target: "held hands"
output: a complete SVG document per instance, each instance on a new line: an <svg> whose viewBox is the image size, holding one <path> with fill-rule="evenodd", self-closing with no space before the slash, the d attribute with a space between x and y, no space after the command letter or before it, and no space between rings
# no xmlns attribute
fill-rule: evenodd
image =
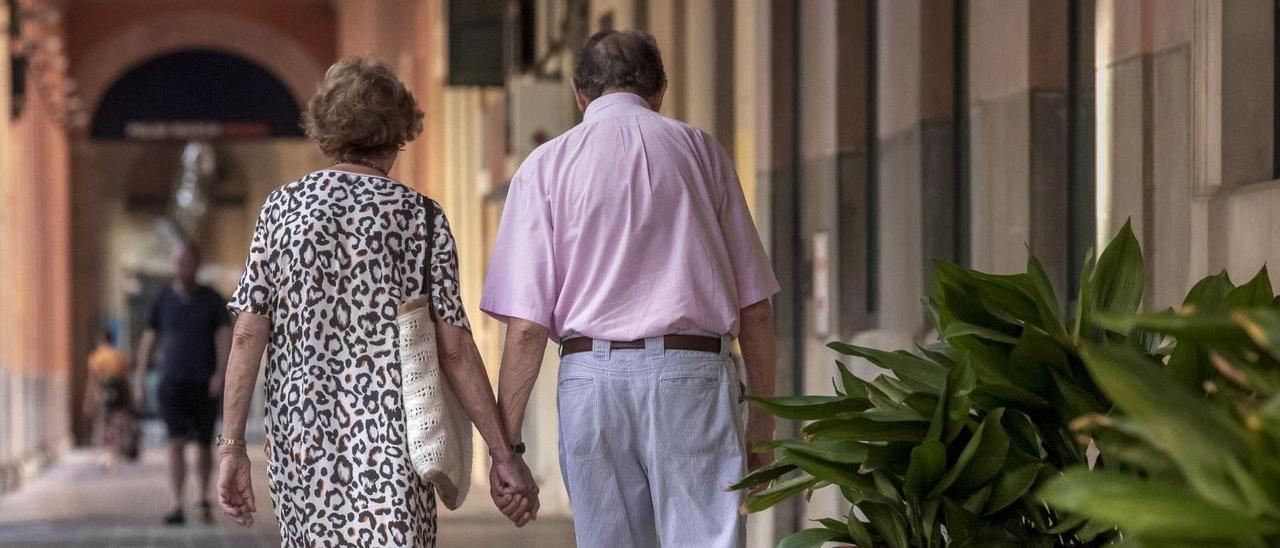
<svg viewBox="0 0 1280 548"><path fill-rule="evenodd" d="M245 527L251 527L254 521L253 514L257 510L250 476L251 466L245 448L234 446L220 446L219 451L219 470L217 490L219 503L225 514L238 524Z"/></svg>
<svg viewBox="0 0 1280 548"><path fill-rule="evenodd" d="M510 451L494 454L490 474L490 484L491 496L498 509L519 528L536 518L539 505L538 495L539 490L526 464L520 456Z"/></svg>

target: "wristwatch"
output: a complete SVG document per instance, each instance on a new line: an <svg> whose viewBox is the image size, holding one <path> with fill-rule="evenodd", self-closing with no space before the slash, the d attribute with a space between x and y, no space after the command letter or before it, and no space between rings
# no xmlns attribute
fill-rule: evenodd
<svg viewBox="0 0 1280 548"><path fill-rule="evenodd" d="M524 454L526 451L526 447L524 443L511 444L507 447L513 454L520 455ZM491 448L489 452L491 457L496 457L498 455L494 452L499 449L495 447L496 448Z"/></svg>

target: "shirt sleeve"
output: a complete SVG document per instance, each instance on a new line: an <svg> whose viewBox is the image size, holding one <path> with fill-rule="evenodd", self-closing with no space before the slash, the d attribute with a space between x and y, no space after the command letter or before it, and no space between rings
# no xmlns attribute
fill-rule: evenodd
<svg viewBox="0 0 1280 548"><path fill-rule="evenodd" d="M727 153L713 138L707 137L714 159L713 177L721 183L717 214L737 287L738 305L740 309L770 298L781 289L759 236L744 195L739 178Z"/></svg>
<svg viewBox="0 0 1280 548"><path fill-rule="evenodd" d="M221 327L230 325L231 321L231 316L228 309L222 306L229 301L218 292L213 290L212 295L213 302L217 304L213 308L214 321L215 327Z"/></svg>
<svg viewBox="0 0 1280 548"><path fill-rule="evenodd" d="M516 318L534 322L555 333L554 310L557 299L556 271L550 203L535 181L521 176L519 172L510 184L488 271L480 307L486 313L503 322Z"/></svg>
<svg viewBox="0 0 1280 548"><path fill-rule="evenodd" d="M456 242L451 232L446 215L437 203L429 200L429 207L434 208L434 238L430 252L431 267L430 271L434 281L430 290L430 299L436 313L436 317L452 325L470 330L470 323L465 311L460 291L459 262Z"/></svg>
<svg viewBox="0 0 1280 548"><path fill-rule="evenodd" d="M272 270L270 232L270 213L273 207L273 200L269 197L262 209L256 222L249 249L244 272L226 308L235 313L248 312L269 318L274 309L276 293L271 274Z"/></svg>

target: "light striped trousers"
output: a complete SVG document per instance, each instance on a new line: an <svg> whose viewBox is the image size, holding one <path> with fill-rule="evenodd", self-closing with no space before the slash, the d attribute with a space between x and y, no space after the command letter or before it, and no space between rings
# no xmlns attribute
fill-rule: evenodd
<svg viewBox="0 0 1280 548"><path fill-rule="evenodd" d="M742 494L725 489L744 474L745 458L738 375L726 336L719 354L681 350L665 350L661 337L646 340L646 348L610 350L607 344L597 341L593 351L564 356L560 366L557 391L560 435L559 449L561 469L570 497L577 543L581 547L687 547L707 548L743 546L744 522L738 511Z"/></svg>

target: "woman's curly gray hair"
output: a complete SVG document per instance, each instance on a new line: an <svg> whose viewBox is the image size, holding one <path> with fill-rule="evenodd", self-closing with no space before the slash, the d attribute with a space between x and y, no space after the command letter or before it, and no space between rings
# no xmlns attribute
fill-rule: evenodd
<svg viewBox="0 0 1280 548"><path fill-rule="evenodd" d="M305 133L316 142L324 153L335 160L343 161L379 155L402 148L405 144L415 139L422 131L424 114L417 106L414 96L398 78L386 63L367 57L352 57L339 60L328 69L323 80L308 103L303 122Z"/></svg>

